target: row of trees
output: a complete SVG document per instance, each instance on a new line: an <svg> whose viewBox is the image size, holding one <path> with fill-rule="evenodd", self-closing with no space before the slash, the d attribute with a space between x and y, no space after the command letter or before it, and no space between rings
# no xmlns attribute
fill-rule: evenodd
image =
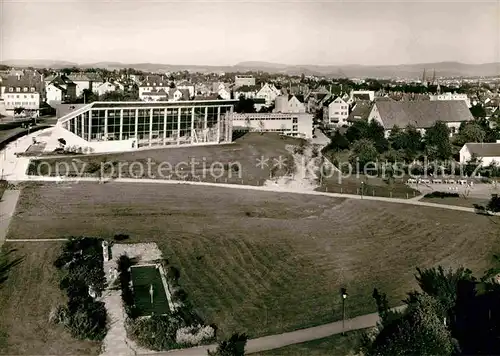
<svg viewBox="0 0 500 356"><path fill-rule="evenodd" d="M416 159L423 159L424 155L430 160L447 160L453 158L465 142L495 142L499 135L497 130L490 128L489 123L484 119L479 119L472 122L462 124L454 137L450 139L450 130L444 122L437 122L427 130L424 135L412 125L402 128L395 126L391 129L390 135L386 139L384 128L376 121L357 121L343 134L338 130L333 133L330 143L324 151L334 157L336 152L350 150L352 160L358 159L361 164L379 159L391 162L400 161L412 161Z"/></svg>

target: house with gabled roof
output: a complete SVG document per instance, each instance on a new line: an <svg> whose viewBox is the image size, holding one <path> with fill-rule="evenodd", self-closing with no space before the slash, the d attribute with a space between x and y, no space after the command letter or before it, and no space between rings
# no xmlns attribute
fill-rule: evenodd
<svg viewBox="0 0 500 356"><path fill-rule="evenodd" d="M256 97L260 98L264 98L267 106L269 106L273 104L277 96L281 95L281 91L276 88L276 87L272 84L267 83L262 86L258 92L257 91Z"/></svg>
<svg viewBox="0 0 500 356"><path fill-rule="evenodd" d="M444 122L450 130L450 135L457 133L459 128L462 123L470 121L474 119L465 101L440 101L418 100L416 101L376 101L372 108L368 117L368 121L376 120L384 127L387 137L389 136L391 129L395 126L402 128L412 125L423 134L427 129L434 125L438 120Z"/></svg>
<svg viewBox="0 0 500 356"><path fill-rule="evenodd" d="M301 95L281 95L275 98L275 107L273 112L278 113L306 113L306 108L304 104L304 97Z"/></svg>
<svg viewBox="0 0 500 356"><path fill-rule="evenodd" d="M349 114L349 104L340 96L329 96L331 97L322 103L323 111L323 119L325 126L330 127L339 127L347 125L347 121Z"/></svg>
<svg viewBox="0 0 500 356"><path fill-rule="evenodd" d="M474 158L481 162L482 166L488 166L492 164L500 165L500 142L497 141L496 143L467 143L461 148L460 153L460 163L465 164L470 161Z"/></svg>
<svg viewBox="0 0 500 356"><path fill-rule="evenodd" d="M84 90L91 90L97 94L96 89L105 81L96 73L83 73L71 73L66 77L73 82L76 86L76 95L81 96Z"/></svg>

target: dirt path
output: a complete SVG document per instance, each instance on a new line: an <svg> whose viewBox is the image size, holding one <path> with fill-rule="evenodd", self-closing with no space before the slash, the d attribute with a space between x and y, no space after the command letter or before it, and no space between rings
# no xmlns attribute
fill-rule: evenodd
<svg viewBox="0 0 500 356"><path fill-rule="evenodd" d="M10 222L15 212L16 207L20 192L19 190L6 190L3 195L0 201L0 247L2 246L6 239Z"/></svg>

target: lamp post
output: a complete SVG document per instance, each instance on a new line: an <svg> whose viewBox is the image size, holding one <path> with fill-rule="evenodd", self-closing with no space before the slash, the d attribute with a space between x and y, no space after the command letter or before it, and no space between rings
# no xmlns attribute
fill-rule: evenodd
<svg viewBox="0 0 500 356"><path fill-rule="evenodd" d="M347 296L346 288L342 288L341 290L342 300L342 335L345 335L345 304Z"/></svg>

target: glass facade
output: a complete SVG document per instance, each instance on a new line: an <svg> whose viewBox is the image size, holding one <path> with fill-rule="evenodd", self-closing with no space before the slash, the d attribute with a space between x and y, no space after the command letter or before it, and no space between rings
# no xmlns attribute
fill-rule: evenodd
<svg viewBox="0 0 500 356"><path fill-rule="evenodd" d="M139 103L95 102L87 111L72 116L68 114L68 118L62 118L62 127L90 142L105 141L115 141L136 139L138 148L168 145L180 145L231 142L232 134L231 116L227 114L232 113L234 101L222 101L199 102L151 103Z"/></svg>

